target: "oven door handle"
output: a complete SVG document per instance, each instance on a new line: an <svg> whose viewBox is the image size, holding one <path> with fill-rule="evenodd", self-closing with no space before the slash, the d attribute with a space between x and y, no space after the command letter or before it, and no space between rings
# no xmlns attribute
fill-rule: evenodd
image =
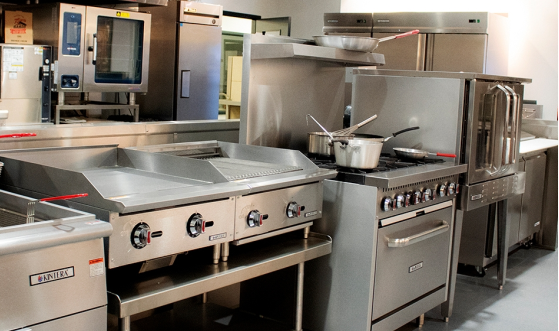
<svg viewBox="0 0 559 331"><path fill-rule="evenodd" d="M410 236L405 238L388 238L388 247L394 248L401 247L406 247L430 238L443 233L449 230L450 226L446 221L442 221L441 225L429 230L416 234Z"/></svg>

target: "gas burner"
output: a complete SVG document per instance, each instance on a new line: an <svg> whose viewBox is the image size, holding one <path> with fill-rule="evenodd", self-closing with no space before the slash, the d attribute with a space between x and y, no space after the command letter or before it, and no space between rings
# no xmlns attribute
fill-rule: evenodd
<svg viewBox="0 0 559 331"><path fill-rule="evenodd" d="M307 156L312 162L320 168L326 169L337 170L340 172L352 174L364 174L397 170L402 168L413 167L436 163L443 163L444 159L436 158L412 159L405 159L399 158L394 155L383 153L379 159L378 167L371 169L360 169L345 167L341 167L336 164L333 155L332 157L309 154Z"/></svg>

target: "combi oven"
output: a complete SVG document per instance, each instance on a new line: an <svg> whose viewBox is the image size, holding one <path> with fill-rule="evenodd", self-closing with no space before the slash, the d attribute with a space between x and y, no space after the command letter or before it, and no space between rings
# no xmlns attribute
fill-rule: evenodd
<svg viewBox="0 0 559 331"><path fill-rule="evenodd" d="M61 3L49 3L47 4L19 6L14 9L33 13L34 42L54 46L52 68L54 72L53 79L53 90L59 92L147 92L151 15L147 13Z"/></svg>

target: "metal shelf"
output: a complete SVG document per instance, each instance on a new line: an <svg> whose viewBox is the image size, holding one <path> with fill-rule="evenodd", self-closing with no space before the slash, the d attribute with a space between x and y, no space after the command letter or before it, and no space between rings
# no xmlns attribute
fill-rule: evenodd
<svg viewBox="0 0 559 331"><path fill-rule="evenodd" d="M330 62L341 63L347 66L380 66L385 64L384 54L359 52L327 47L294 43L252 43L251 56L251 60L290 58L316 60Z"/></svg>
<svg viewBox="0 0 559 331"><path fill-rule="evenodd" d="M299 238L303 235L297 231L298 238L291 236L285 237L281 236L241 246L231 246L229 262L221 262L216 265L212 265L209 258L205 263L186 263L153 271L143 274L137 274L124 267L111 270L107 273L108 304L108 312L124 320L132 315L140 313L227 286L317 258L331 253L332 247L332 239L328 236L311 233L308 239Z"/></svg>

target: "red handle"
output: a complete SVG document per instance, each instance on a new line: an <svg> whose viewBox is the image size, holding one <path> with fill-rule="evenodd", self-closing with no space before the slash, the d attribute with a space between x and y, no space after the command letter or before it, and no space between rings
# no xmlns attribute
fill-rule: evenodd
<svg viewBox="0 0 559 331"><path fill-rule="evenodd" d="M18 138L25 137L36 136L36 133L16 133L12 134L0 135L0 138Z"/></svg>
<svg viewBox="0 0 559 331"><path fill-rule="evenodd" d="M40 201L47 201L60 200L64 200L76 198L85 197L89 195L87 193L83 193L81 194L68 195L62 196L52 197L40 199Z"/></svg>
<svg viewBox="0 0 559 331"><path fill-rule="evenodd" d="M394 38L395 39L406 37L411 35L418 34L419 32L419 30L415 29L417 30L412 30L402 34L395 35Z"/></svg>
<svg viewBox="0 0 559 331"><path fill-rule="evenodd" d="M446 157L454 158L457 156L454 154L438 153L436 153L437 156Z"/></svg>

